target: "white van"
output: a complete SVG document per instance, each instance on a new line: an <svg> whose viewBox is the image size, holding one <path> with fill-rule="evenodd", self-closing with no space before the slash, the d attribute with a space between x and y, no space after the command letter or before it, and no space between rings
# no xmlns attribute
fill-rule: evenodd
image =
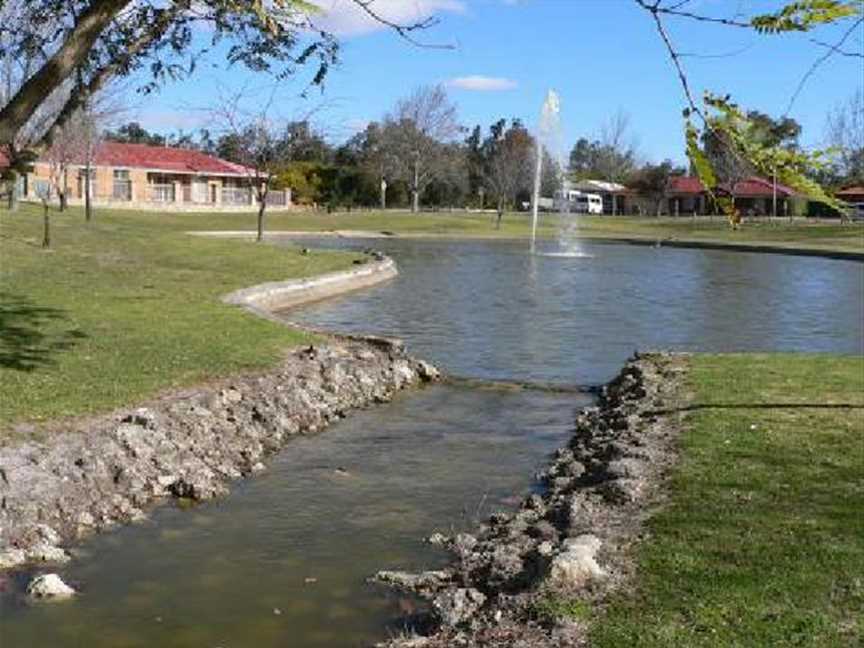
<svg viewBox="0 0 864 648"><path fill-rule="evenodd" d="M576 190L569 190L569 191L557 193L555 199L555 207L558 211L563 212L591 214L603 214L603 201L601 196L597 194L586 193Z"/></svg>

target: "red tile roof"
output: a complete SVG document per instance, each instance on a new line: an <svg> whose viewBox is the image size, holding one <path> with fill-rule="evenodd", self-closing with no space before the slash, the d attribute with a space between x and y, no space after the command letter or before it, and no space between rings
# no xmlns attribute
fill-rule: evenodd
<svg viewBox="0 0 864 648"><path fill-rule="evenodd" d="M772 197L773 193L773 183L765 179L754 176L737 183L734 188L736 196ZM791 188L777 182L777 194L780 196L789 196L796 195L796 192ZM728 191L728 186L720 186L721 189Z"/></svg>
<svg viewBox="0 0 864 648"><path fill-rule="evenodd" d="M854 186L852 187L845 188L836 192L835 195L840 198L864 196L864 186Z"/></svg>
<svg viewBox="0 0 864 648"><path fill-rule="evenodd" d="M773 193L773 185L771 181L756 176L752 176L735 184L735 194L740 197L771 197ZM667 189L669 193L688 194L699 194L705 191L704 185L697 177L689 176L676 176L669 179ZM791 188L778 183L777 192L779 196L791 196L797 193ZM725 193L729 192L728 184L722 184L715 189Z"/></svg>
<svg viewBox="0 0 864 648"><path fill-rule="evenodd" d="M101 143L96 152L95 165L102 166L151 169L176 173L219 175L244 175L245 171L243 166L197 151L168 147L112 142ZM0 169L9 165L8 156L0 149ZM83 163L83 159L75 163Z"/></svg>
<svg viewBox="0 0 864 648"><path fill-rule="evenodd" d="M196 151L169 147L111 142L105 142L98 147L96 155L96 165L101 166L140 168L160 170L178 173L198 173L218 175L239 175L244 173L242 166Z"/></svg>
<svg viewBox="0 0 864 648"><path fill-rule="evenodd" d="M668 179L667 188L667 192L672 193L698 194L705 191L704 186L699 178L691 176L674 176Z"/></svg>

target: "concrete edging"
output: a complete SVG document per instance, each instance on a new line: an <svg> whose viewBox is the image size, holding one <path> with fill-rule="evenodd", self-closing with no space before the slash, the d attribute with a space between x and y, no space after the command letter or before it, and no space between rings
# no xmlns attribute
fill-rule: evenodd
<svg viewBox="0 0 864 648"><path fill-rule="evenodd" d="M395 261L389 257L359 265L356 269L328 273L311 277L277 282L268 282L235 291L222 297L222 301L226 303L241 306L256 314L269 319L275 319L274 312L339 295L381 283L397 276L398 270Z"/></svg>

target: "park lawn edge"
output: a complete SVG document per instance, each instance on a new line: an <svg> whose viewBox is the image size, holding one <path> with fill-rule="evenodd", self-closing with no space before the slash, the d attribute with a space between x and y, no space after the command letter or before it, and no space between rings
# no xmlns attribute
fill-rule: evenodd
<svg viewBox="0 0 864 648"><path fill-rule="evenodd" d="M579 622L590 619L590 643L593 648L684 646L852 646L864 642L864 518L860 505L864 460L864 357L797 354L696 354L688 357L687 389L692 399L680 441L681 456L667 483L661 507L648 522L641 542L635 547L636 580L591 610L576 598L551 601L548 607Z"/></svg>
<svg viewBox="0 0 864 648"><path fill-rule="evenodd" d="M187 236L175 223L174 215L99 211L95 222L84 223L80 209L52 215L52 248L41 250L41 210L24 205L17 213L0 212L0 416L0 444L61 429L65 422L137 403L165 393L241 373L265 370L276 366L289 348L320 340L318 336L303 329L263 319L242 308L220 301L227 293L264 282L313 277L353 268L367 257L350 252L312 251L233 241L213 241Z"/></svg>

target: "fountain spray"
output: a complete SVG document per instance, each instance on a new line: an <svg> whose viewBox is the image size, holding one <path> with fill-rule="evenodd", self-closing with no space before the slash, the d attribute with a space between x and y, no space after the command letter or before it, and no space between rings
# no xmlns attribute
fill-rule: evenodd
<svg viewBox="0 0 864 648"><path fill-rule="evenodd" d="M560 101L557 93L549 88L541 112L537 140L537 153L533 191L532 212L531 254L535 252L536 232L538 219L544 144L556 129L558 125L560 112Z"/></svg>

